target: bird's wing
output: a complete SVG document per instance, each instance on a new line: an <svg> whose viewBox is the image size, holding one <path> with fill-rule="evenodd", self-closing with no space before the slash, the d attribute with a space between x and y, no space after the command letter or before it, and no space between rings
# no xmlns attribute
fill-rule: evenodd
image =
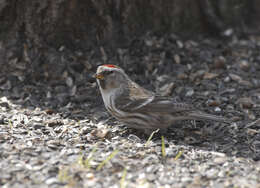
<svg viewBox="0 0 260 188"><path fill-rule="evenodd" d="M118 102L120 101L120 103L117 103L119 105L116 107L123 111L134 112L142 112L140 113L154 112L169 113L178 112L191 111L195 109L190 105L184 103L176 102L174 99L166 97L158 96L153 95L145 98L141 98L135 99L137 98L131 98L122 96L118 98Z"/></svg>

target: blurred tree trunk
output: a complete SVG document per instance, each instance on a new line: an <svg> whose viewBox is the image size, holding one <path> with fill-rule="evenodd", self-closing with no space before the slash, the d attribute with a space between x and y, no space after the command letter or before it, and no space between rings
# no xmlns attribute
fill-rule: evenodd
<svg viewBox="0 0 260 188"><path fill-rule="evenodd" d="M59 54L64 48L74 50L82 49L86 51L96 46L103 46L108 44L111 48L129 44L133 39L149 31L164 34L174 32L184 36L189 36L206 33L211 33L219 35L228 28L242 28L252 26L259 27L260 13L260 3L256 0L249 0L245 1L241 0L221 0L217 1L209 0L201 0L197 1L191 0L28 0L24 1L20 0L0 0L0 55L2 71L7 71L3 65L7 63L13 65L18 64L21 70L39 73L43 73L45 69L50 72L44 76L54 77L59 74L66 65ZM60 67L53 70L53 67Z"/></svg>

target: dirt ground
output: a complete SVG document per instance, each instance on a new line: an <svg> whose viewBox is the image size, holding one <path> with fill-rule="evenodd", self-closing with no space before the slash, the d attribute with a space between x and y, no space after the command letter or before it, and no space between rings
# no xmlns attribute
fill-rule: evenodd
<svg viewBox="0 0 260 188"><path fill-rule="evenodd" d="M42 72L43 76L37 78L38 72L28 71L28 62L14 58L10 60L8 72L3 68L0 75L0 186L4 188L41 187L152 187L260 187L260 47L260 37L252 36L245 39L241 39L234 36L230 39L209 39L204 37L196 40L183 40L174 35L160 37L153 35L146 35L134 41L130 46L112 51L103 47L94 50L82 51L67 51L66 47L62 47L56 52L63 60L69 62L61 70L57 64L51 64L51 71ZM103 106L103 102L93 75L96 71L97 65L109 63L121 66L131 78L144 87L166 96L171 96L181 101L191 103L196 107L209 113L226 117L231 120L232 124L224 124L215 122L183 121L173 125L166 134L155 133L151 139L136 130L127 128L108 114ZM55 70L60 71L58 76Z"/></svg>

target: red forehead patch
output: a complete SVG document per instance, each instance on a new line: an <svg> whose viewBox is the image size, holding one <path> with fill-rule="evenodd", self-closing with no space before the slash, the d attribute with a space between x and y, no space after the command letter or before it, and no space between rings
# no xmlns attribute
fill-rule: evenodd
<svg viewBox="0 0 260 188"><path fill-rule="evenodd" d="M101 65L103 66L111 68L118 68L118 66L110 64L104 64L106 65Z"/></svg>

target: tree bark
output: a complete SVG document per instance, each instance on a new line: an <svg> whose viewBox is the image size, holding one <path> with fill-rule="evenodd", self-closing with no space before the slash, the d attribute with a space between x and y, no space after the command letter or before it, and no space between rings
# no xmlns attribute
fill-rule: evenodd
<svg viewBox="0 0 260 188"><path fill-rule="evenodd" d="M0 0L0 56L1 60L0 64L2 73L12 69L14 64L19 66L21 70L29 75L34 74L39 76L39 80L43 76L53 79L60 75L67 64L72 62L73 57L63 58L60 52L66 50L75 51L79 49L86 51L91 51L97 47L109 45L110 49L130 44L133 39L147 32L155 32L161 34L165 34L174 32L184 36L189 36L206 33L213 33L218 35L226 29L230 27L238 28L242 25L250 24L259 27L260 9L259 1L255 0L242 1L230 1L222 0L218 1L206 0L141 0L82 0L28 0L24 1L14 0Z"/></svg>

